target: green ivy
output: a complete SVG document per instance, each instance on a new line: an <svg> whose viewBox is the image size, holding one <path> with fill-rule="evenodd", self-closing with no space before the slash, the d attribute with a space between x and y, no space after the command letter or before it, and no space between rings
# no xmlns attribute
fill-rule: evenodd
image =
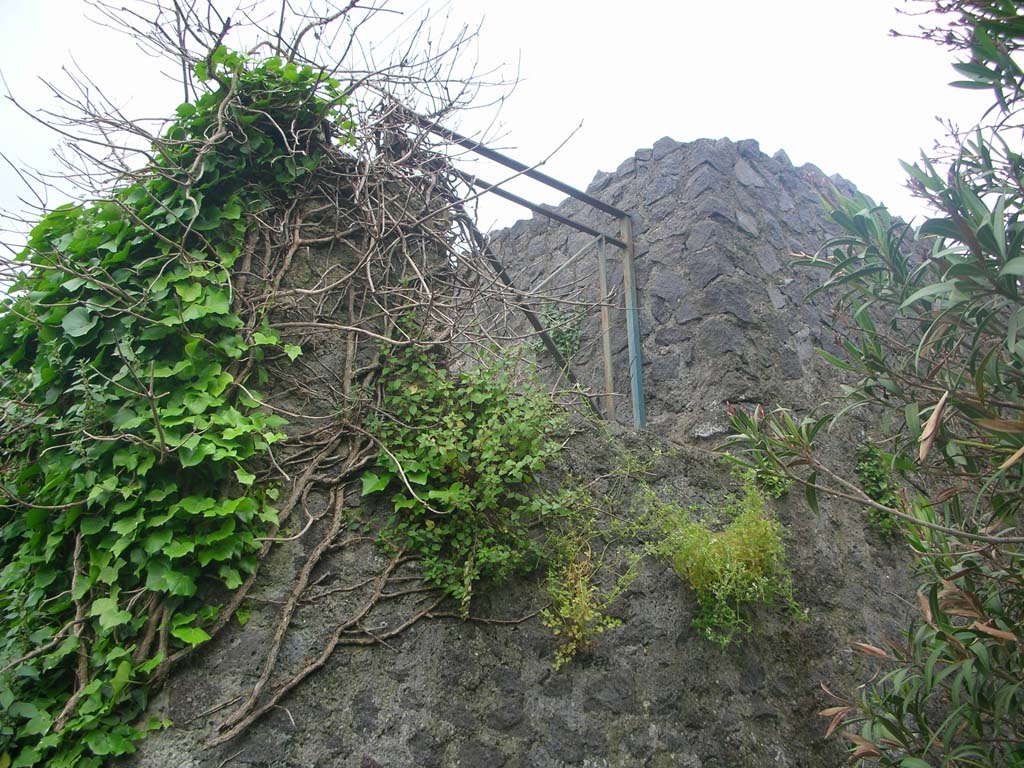
<svg viewBox="0 0 1024 768"><path fill-rule="evenodd" d="M481 579L494 579L537 565L541 550L528 532L531 525L540 521L544 508L542 495L529 493L540 471L561 446L551 436L562 423L561 413L536 381L523 382L521 372L508 357L494 357L477 367L450 371L436 353L411 346L393 350L382 373L385 382L382 414L367 427L382 443L375 467L363 475L363 494L387 493L392 513L379 538L391 552L403 548L420 559L425 579L455 599L466 613L475 583Z"/></svg>
<svg viewBox="0 0 1024 768"><path fill-rule="evenodd" d="M868 443L857 449L855 472L863 490L872 500L891 508L899 508L901 504L891 477L891 472L886 464L887 457L875 443ZM900 531L899 520L891 514L872 507L865 509L870 526L875 530L887 541L895 541Z"/></svg>
<svg viewBox="0 0 1024 768"><path fill-rule="evenodd" d="M145 708L147 683L169 651L202 643L218 609L199 598L209 588L234 589L256 568L260 537L275 523L274 488L258 488L249 465L281 437L282 419L261 412L259 398L239 372L258 369L265 348L279 346L278 336L258 318L243 320L233 306L230 274L255 215L283 202L323 160L330 147L326 126L348 137L340 84L311 69L272 59L256 63L220 47L196 70L211 90L177 110L177 119L153 149L153 164L103 201L63 206L42 217L19 258L24 270L0 306L0 646L0 765L95 768L114 756L131 752L143 729L131 724ZM168 649L145 640L150 616L169 639ZM293 125L290 148L276 125ZM294 358L300 349L289 345L282 351Z"/></svg>
<svg viewBox="0 0 1024 768"><path fill-rule="evenodd" d="M549 306L542 314L542 322L555 346L566 360L570 359L579 351L582 337L582 326L584 318L584 312L579 309L559 309ZM545 346L540 337L536 335L531 342L531 348L538 357L545 353Z"/></svg>

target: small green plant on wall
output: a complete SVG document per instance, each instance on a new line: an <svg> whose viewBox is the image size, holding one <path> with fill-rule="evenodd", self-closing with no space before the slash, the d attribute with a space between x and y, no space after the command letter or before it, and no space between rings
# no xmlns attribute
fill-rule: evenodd
<svg viewBox="0 0 1024 768"><path fill-rule="evenodd" d="M622 531L598 525L599 512L597 503L580 484L570 483L548 502L552 507L551 517L558 525L549 536L545 549L547 571L546 590L550 603L541 613L543 623L560 641L553 667L557 670L580 653L592 648L599 635L622 624L622 620L611 615L609 611L635 579L642 552L621 552L620 547L627 539Z"/></svg>
<svg viewBox="0 0 1024 768"><path fill-rule="evenodd" d="M753 455L745 455L741 458L727 451L721 454L725 464L732 466L741 478L746 474L750 474L758 489L770 498L776 500L781 498L788 492L792 485L792 480L772 467L770 462L759 456ZM735 413L735 406L729 405L729 413Z"/></svg>
<svg viewBox="0 0 1024 768"><path fill-rule="evenodd" d="M425 578L456 600L465 615L477 580L494 579L537 566L541 549L528 530L544 515L543 495L530 492L546 462L561 448L552 435L563 424L560 411L541 386L521 386L530 373L517 368L511 357L494 357L473 368L450 372L438 353L410 346L394 350L388 357L383 373L386 381L383 413L369 425L382 446L375 465L363 475L363 495L387 493L392 511L380 535L380 542L392 553L402 549L420 559Z"/></svg>
<svg viewBox="0 0 1024 768"><path fill-rule="evenodd" d="M725 504L721 514L724 524L719 524L717 520L692 520L691 511L671 506L662 507L660 525L663 539L653 547L657 553L669 559L678 574L694 590L699 608L693 624L712 640L726 647L738 634L751 631L746 617L750 607L757 604L786 604L794 608L791 577L785 565L782 525L768 512L764 495L756 486L756 481L748 474L745 479L741 495Z"/></svg>
<svg viewBox="0 0 1024 768"><path fill-rule="evenodd" d="M788 492L792 484L790 480L782 475L766 470L755 472L754 480L759 489L772 499L779 499Z"/></svg>
<svg viewBox="0 0 1024 768"><path fill-rule="evenodd" d="M550 605L542 611L542 622L560 639L561 644L557 650L554 666L556 670L575 657L577 653L590 647L599 634L621 625L621 620L607 614L608 605L617 595L604 595L594 580L602 565L589 540L577 531L572 531L553 540L548 574L547 589Z"/></svg>
<svg viewBox="0 0 1024 768"><path fill-rule="evenodd" d="M579 350L581 344L583 315L582 311L576 307L557 308L551 305L542 314L542 322L555 346L566 360L572 358ZM535 336L530 347L537 356L545 354L546 349L540 336Z"/></svg>
<svg viewBox="0 0 1024 768"><path fill-rule="evenodd" d="M900 508L900 500L892 480L892 474L887 465L887 457L875 443L867 443L857 450L855 471L864 492L873 500L890 508ZM880 534L887 541L895 540L899 532L899 521L895 516L884 511L870 507L865 509L870 526Z"/></svg>

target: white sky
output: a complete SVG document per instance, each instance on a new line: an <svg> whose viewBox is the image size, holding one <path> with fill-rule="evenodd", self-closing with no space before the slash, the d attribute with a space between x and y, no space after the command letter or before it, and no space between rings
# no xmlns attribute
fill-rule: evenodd
<svg viewBox="0 0 1024 768"><path fill-rule="evenodd" d="M598 170L612 170L635 151L666 135L681 141L707 138L756 139L767 154L783 148L795 163L813 162L828 174L839 173L904 216L920 215L921 208L905 193L899 159L914 160L942 134L937 114L970 125L986 105L988 96L950 88L952 56L925 42L889 37L890 28L913 30L915 21L895 14L896 0L730 0L631 0L394 0L387 5L414 20L430 14L434 24L483 23L478 52L481 70L509 64L508 75L518 70L522 81L500 113L500 147L529 165L546 156L582 123L582 128L543 170L582 189ZM0 70L17 98L32 109L54 106L39 77L60 81L60 68L75 61L132 116L166 116L180 100L180 90L152 75L155 67L122 37L87 23L83 0L0 0ZM5 101L0 104L0 150L17 163L53 168L48 153L57 140ZM24 191L15 174L5 166L0 167L0 208L16 208ZM482 227L507 224L528 215L501 203L482 208ZM513 190L540 202L557 203L562 195L529 184ZM465 133L482 124L484 114L471 114L458 127ZM497 180L501 173L479 170L480 174Z"/></svg>

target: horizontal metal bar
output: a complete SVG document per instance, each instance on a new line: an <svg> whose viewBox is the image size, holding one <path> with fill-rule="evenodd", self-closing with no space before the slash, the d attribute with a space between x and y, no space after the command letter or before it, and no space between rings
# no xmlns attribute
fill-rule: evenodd
<svg viewBox="0 0 1024 768"><path fill-rule="evenodd" d="M412 116L421 127L443 138L514 170L528 177L560 191L605 213L619 219L626 217L627 213L596 198L580 190L485 146L479 142L452 131L423 116L414 113Z"/></svg>
<svg viewBox="0 0 1024 768"><path fill-rule="evenodd" d="M496 185L481 180L474 177L468 177L469 181L475 186L487 192L491 193L522 206L540 215L595 237L603 237L605 241L623 250L627 247L625 241L606 235L598 230L561 215L505 190Z"/></svg>

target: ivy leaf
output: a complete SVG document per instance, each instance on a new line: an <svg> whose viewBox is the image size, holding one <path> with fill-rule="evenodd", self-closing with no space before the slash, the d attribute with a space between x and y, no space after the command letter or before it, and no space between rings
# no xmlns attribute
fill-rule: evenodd
<svg viewBox="0 0 1024 768"><path fill-rule="evenodd" d="M111 682L111 685L114 697L117 697L130 680L132 666L131 662L127 660L123 660L119 665Z"/></svg>
<svg viewBox="0 0 1024 768"><path fill-rule="evenodd" d="M98 617L100 625L103 630L109 630L129 622L133 616L128 610L120 610L116 599L109 597L94 599L88 615Z"/></svg>
<svg viewBox="0 0 1024 768"><path fill-rule="evenodd" d="M426 485L429 478L429 473L425 470L421 470L419 471L410 471L406 472L406 478L409 483L413 483L419 485Z"/></svg>
<svg viewBox="0 0 1024 768"><path fill-rule="evenodd" d="M189 496L183 498L176 504L172 507L172 511L182 510L191 515L202 513L212 508L217 504L214 498L203 496Z"/></svg>
<svg viewBox="0 0 1024 768"><path fill-rule="evenodd" d="M74 277L62 283L61 287L68 292L71 293L75 292L87 282L84 278L78 277ZM2 768L2 763L0 763L0 768Z"/></svg>
<svg viewBox="0 0 1024 768"><path fill-rule="evenodd" d="M21 728L21 734L35 736L45 734L51 726L54 718L46 712L40 712Z"/></svg>
<svg viewBox="0 0 1024 768"><path fill-rule="evenodd" d="M190 283L179 282L174 285L175 291L182 300L186 302L194 302L202 295L202 285L196 282L188 282Z"/></svg>
<svg viewBox="0 0 1024 768"><path fill-rule="evenodd" d="M185 597L191 597L195 592L197 587L194 578L188 573L169 570L166 574L164 580L170 594Z"/></svg>
<svg viewBox="0 0 1024 768"><path fill-rule="evenodd" d="M242 585L243 581L241 576L238 570L229 566L225 565L219 568L218 573L227 588L231 590L236 590Z"/></svg>
<svg viewBox="0 0 1024 768"><path fill-rule="evenodd" d="M30 720L39 716L40 712L38 708L32 703L23 701L19 701L10 705L7 711L10 716L15 717L22 718Z"/></svg>
<svg viewBox="0 0 1024 768"><path fill-rule="evenodd" d="M98 321L97 317L92 315L86 308L81 306L73 309L65 315L61 322L62 327L66 335L76 338L83 336L95 327Z"/></svg>
<svg viewBox="0 0 1024 768"><path fill-rule="evenodd" d="M256 478L255 474L248 472L242 468L237 468L234 472L239 483L243 485L250 486L253 484Z"/></svg>
<svg viewBox="0 0 1024 768"><path fill-rule="evenodd" d="M36 749L32 747L25 747L18 755L16 759L11 764L11 768L27 768L38 765L42 757L41 753Z"/></svg>
<svg viewBox="0 0 1024 768"><path fill-rule="evenodd" d="M79 527L82 534L86 536L91 536L106 528L107 524L106 518L100 517L88 517L81 520Z"/></svg>
<svg viewBox="0 0 1024 768"><path fill-rule="evenodd" d="M208 294L205 302L208 312L212 314L228 314L230 311L230 302L226 293L222 290L216 290Z"/></svg>
<svg viewBox="0 0 1024 768"><path fill-rule="evenodd" d="M379 476L375 473L371 471L367 471L362 476L362 495L366 496L386 489L392 480L392 475L389 473L384 473Z"/></svg>
<svg viewBox="0 0 1024 768"><path fill-rule="evenodd" d="M143 517L141 513L138 515L116 521L111 527L114 532L121 536L126 536L132 533L143 521Z"/></svg>
<svg viewBox="0 0 1024 768"><path fill-rule="evenodd" d="M108 755L111 750L108 735L105 731L95 730L88 733L85 737L85 742L88 747L95 755L102 756Z"/></svg>
<svg viewBox="0 0 1024 768"><path fill-rule="evenodd" d="M252 335L252 343L256 345L273 345L279 343L279 337L277 333L268 329L267 331L255 331Z"/></svg>
<svg viewBox="0 0 1024 768"><path fill-rule="evenodd" d="M283 348L284 351L291 361L293 361L302 354L302 350L300 346L292 344L285 344Z"/></svg>
<svg viewBox="0 0 1024 768"><path fill-rule="evenodd" d="M141 675L148 675L161 664L164 658L164 653L157 653L155 656L143 663L138 668L138 670Z"/></svg>
<svg viewBox="0 0 1024 768"><path fill-rule="evenodd" d="M175 540L163 548L163 553L168 557L174 559L182 557L193 552L195 548L195 541L189 541Z"/></svg>
<svg viewBox="0 0 1024 768"><path fill-rule="evenodd" d="M108 737L112 755L120 755L131 754L136 751L135 746L131 739L124 736L116 732L112 732Z"/></svg>
<svg viewBox="0 0 1024 768"><path fill-rule="evenodd" d="M171 630L171 634L178 639L194 647L211 639L210 635L202 629L197 627L179 627Z"/></svg>

